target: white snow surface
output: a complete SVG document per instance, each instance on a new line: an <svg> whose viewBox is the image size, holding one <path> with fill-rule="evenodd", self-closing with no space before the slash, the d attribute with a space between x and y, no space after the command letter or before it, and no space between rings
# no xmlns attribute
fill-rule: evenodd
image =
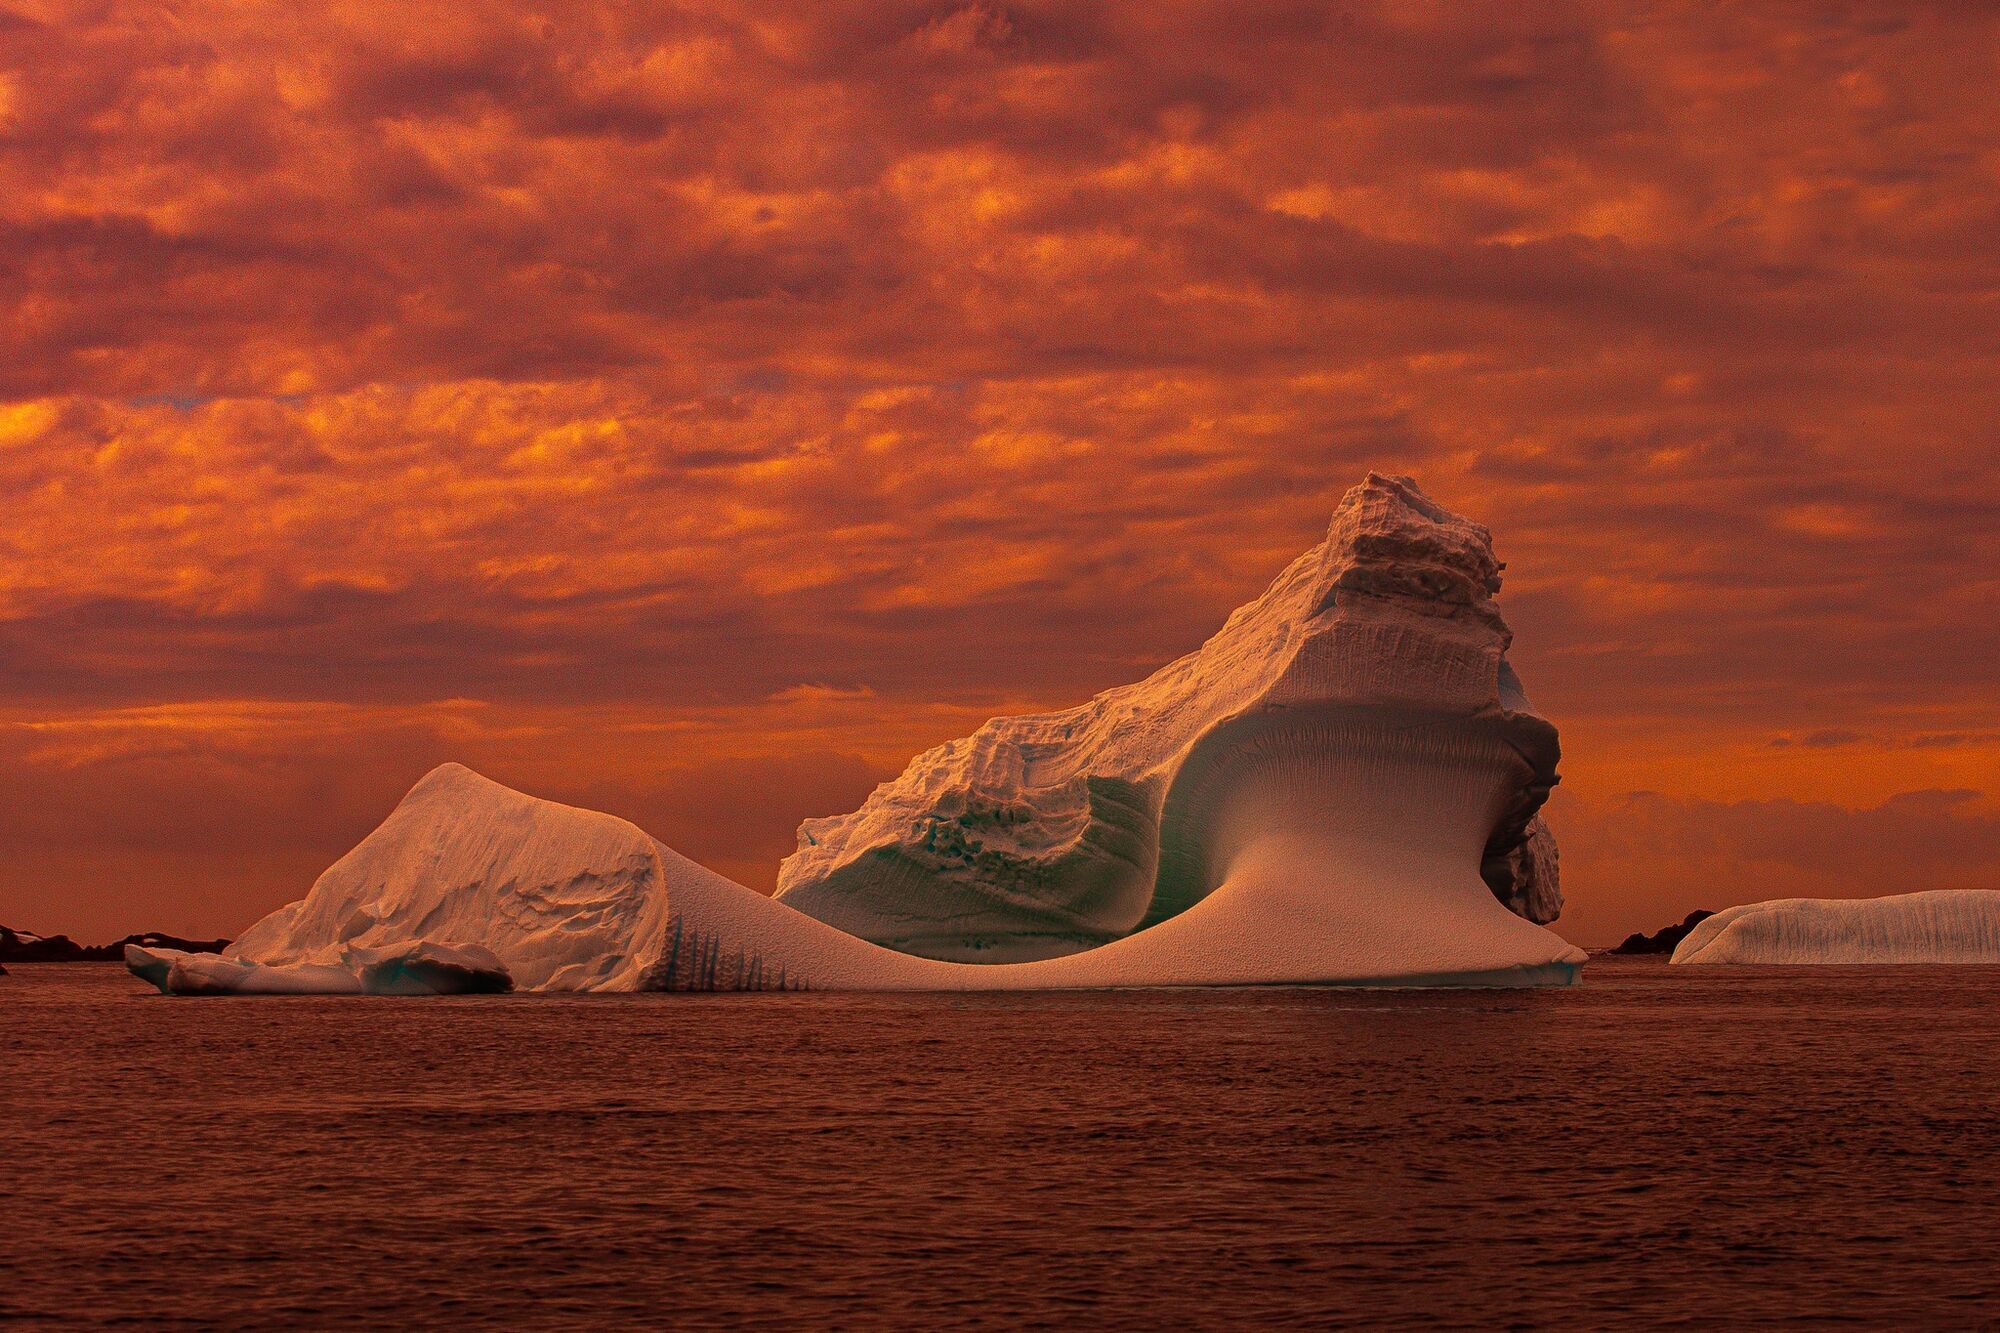
<svg viewBox="0 0 2000 1333"><path fill-rule="evenodd" d="M1675 948L1672 964L1853 965L1910 964L2000 964L2000 890L1937 890L1864 899L1789 898L1729 907L1704 920Z"/></svg>
<svg viewBox="0 0 2000 1333"><path fill-rule="evenodd" d="M1371 474L1340 501L1325 541L1300 557L1202 647L1148 677L1061 712L991 720L973 735L925 752L850 815L802 823L796 852L781 866L778 899L849 933L921 956L998 963L1078 953L1156 925L1193 906L1227 879L1205 803L1224 785L1246 734L1276 746L1400 727L1408 734L1494 737L1513 753L1497 806L1436 810L1436 832L1403 828L1398 835L1463 842L1462 819L1482 819L1473 861L1506 908L1540 923L1561 911L1554 840L1536 814L1556 776L1556 730L1532 710L1504 656L1512 636L1493 601L1501 571L1487 529L1432 502L1411 479ZM1355 756L1329 753L1309 761L1352 768Z"/></svg>

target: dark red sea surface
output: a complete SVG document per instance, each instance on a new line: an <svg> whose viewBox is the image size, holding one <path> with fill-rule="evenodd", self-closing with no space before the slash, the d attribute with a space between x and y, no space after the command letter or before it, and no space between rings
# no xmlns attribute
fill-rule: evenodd
<svg viewBox="0 0 2000 1333"><path fill-rule="evenodd" d="M2000 1321L2000 969L1671 969L1659 962L1597 959L1574 991L1381 993L1296 989L931 997L799 995L609 997L164 999L109 965L20 966L0 981L0 1314L31 1324L117 1320L154 1327L1047 1326L1737 1326L1779 1321L1967 1327Z"/></svg>

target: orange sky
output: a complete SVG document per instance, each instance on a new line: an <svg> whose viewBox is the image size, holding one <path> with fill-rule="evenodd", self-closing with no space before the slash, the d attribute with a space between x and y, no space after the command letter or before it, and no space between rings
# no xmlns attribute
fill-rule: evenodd
<svg viewBox="0 0 2000 1333"><path fill-rule="evenodd" d="M1467 5L393 5L0 0L0 922L37 930L230 932L302 890L432 763L455 757L528 791L620 813L721 871L768 889L799 817L845 811L913 753L997 713L1070 704L1190 650L1323 531L1335 499L1369 468L1404 472L1497 531L1520 674L1566 740L1557 802L1571 938L1595 944L1704 906L1793 893L1859 894L2000 881L2000 20L1984 5L1763 4Z"/></svg>

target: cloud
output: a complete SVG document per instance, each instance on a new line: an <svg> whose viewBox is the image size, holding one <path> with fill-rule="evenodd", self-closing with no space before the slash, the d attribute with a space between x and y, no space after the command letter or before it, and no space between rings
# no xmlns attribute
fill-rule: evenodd
<svg viewBox="0 0 2000 1333"><path fill-rule="evenodd" d="M876 697L874 691L866 686L843 687L819 683L809 683L788 687L769 696L769 702L788 704L797 703L809 704L866 700Z"/></svg>
<svg viewBox="0 0 2000 1333"><path fill-rule="evenodd" d="M71 933L114 938L138 914L168 930L199 924L230 933L305 892L319 872L367 834L424 772L454 760L538 796L612 813L632 821L681 852L766 892L801 820L853 808L911 752L975 727L981 716L948 708L912 709L888 727L859 709L865 695L810 692L695 717L620 707L519 707L446 699L405 706L240 700L0 719L0 767L28 798L0 803L0 839L7 874L0 882L0 923L56 918Z"/></svg>
<svg viewBox="0 0 2000 1333"><path fill-rule="evenodd" d="M672 723L680 765L766 763L783 709L839 712L841 735L817 751L880 767L950 718L1072 702L1186 652L1321 532L1337 496L1370 466L1406 472L1499 533L1522 675L1570 736L1569 790L1622 792L1671 736L1677 798L1759 749L1788 793L1860 809L1913 785L1961 786L1994 751L2000 536L1990 368L2000 348L1988 61L2000 20L1970 7L1889 5L1682 14L1649 8L1066 4L581 5L416 14L371 5L151 7L114 0L20 0L0 32L0 694L22 720L130 719L134 710L270 705L272 740L362 766L370 809L406 784L431 700L467 697L548 728ZM145 793L82 764L63 796L84 828ZM0 909L42 903L66 880L1 850ZM509 754L541 776L589 750L523 737ZM823 784L775 766L761 798L789 812ZM714 856L762 866L778 839L748 832ZM134 850L132 904L177 871ZM293 839L292 868L329 849L331 828ZM854 696L787 696L817 682Z"/></svg>
<svg viewBox="0 0 2000 1333"><path fill-rule="evenodd" d="M1860 733L1836 728L1815 730L1798 738L1796 744L1811 748L1837 748L1862 742L1868 739ZM1786 744L1792 743L1790 738L1779 738Z"/></svg>

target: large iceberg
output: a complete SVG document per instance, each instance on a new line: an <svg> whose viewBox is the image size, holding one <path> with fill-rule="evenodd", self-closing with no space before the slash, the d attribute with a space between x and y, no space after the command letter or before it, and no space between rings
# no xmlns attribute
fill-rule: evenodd
<svg viewBox="0 0 2000 1333"><path fill-rule="evenodd" d="M1531 709L1504 657L1510 636L1493 603L1500 572L1486 530L1435 505L1410 480L1372 475L1343 499L1328 535L1200 649L1147 679L1062 713L1001 720L923 756L844 819L807 821L774 900L713 874L619 819L533 799L450 764L427 776L377 831L322 876L306 899L271 915L208 964L144 953L132 969L169 991L332 990L648 990L797 989L969 990L1293 983L1369 985L1530 985L1574 982L1585 956L1542 926L1560 910L1554 840L1537 813L1556 777L1557 733Z"/></svg>
<svg viewBox="0 0 2000 1333"><path fill-rule="evenodd" d="M1730 907L1700 921L1672 953L1672 964L1859 965L1902 964L2000 964L2000 890L1937 890L1865 899L1781 899Z"/></svg>
<svg viewBox="0 0 2000 1333"><path fill-rule="evenodd" d="M1427 877L1410 863L1422 849L1477 840L1477 868L1499 902L1535 923L1553 920L1561 909L1554 840L1536 814L1556 779L1557 731L1531 708L1505 658L1511 635L1493 602L1501 574L1487 529L1435 505L1410 479L1372 475L1342 499L1325 540L1299 558L1203 646L1145 679L1060 712L1002 719L920 756L849 816L807 821L780 873L778 900L858 936L925 957L987 962L1053 957L1087 950L1174 917L1252 866L1283 880L1309 865L1357 894L1397 895Z"/></svg>

